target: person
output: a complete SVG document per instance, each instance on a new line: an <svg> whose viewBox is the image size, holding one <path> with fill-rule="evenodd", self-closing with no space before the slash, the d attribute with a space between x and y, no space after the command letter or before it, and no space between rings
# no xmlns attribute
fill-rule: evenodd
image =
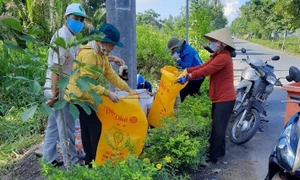
<svg viewBox="0 0 300 180"><path fill-rule="evenodd" d="M137 89L147 89L151 94L152 92L152 86L150 82L146 80L145 80L143 76L139 74L137 74Z"/></svg>
<svg viewBox="0 0 300 180"><path fill-rule="evenodd" d="M208 46L210 45L208 45L203 42L202 43L203 48L209 52L209 53L213 54L215 52ZM236 57L236 51L227 47L230 53L231 57Z"/></svg>
<svg viewBox="0 0 300 180"><path fill-rule="evenodd" d="M173 58L176 61L177 65L183 69L197 66L203 64L203 63L196 50L188 44L187 44L185 40L181 39L180 41L178 38L172 37L168 42L167 46L170 51ZM190 81L188 83L180 92L180 93L181 102L183 102L187 95L191 95L192 96L196 95L200 95L200 87L204 80L204 78L200 77L202 78L197 78Z"/></svg>
<svg viewBox="0 0 300 180"><path fill-rule="evenodd" d="M118 30L114 25L110 24L103 24L96 33L104 33L105 37L100 41L92 41L85 45L80 47L78 54L76 59L80 62L86 64L90 67L96 66L103 72L103 76L115 86L121 90L126 91L130 93L134 93L132 89L123 81L113 69L110 64L108 60L108 56L115 46L123 47L123 45L120 41L120 34ZM90 114L87 114L83 108L77 104L75 104L79 111L80 115L79 115L81 130L81 134L83 146L84 150L86 154L85 159L85 165L91 168L92 166L92 161L96 159L97 148L101 133L101 129L102 125L100 120L98 118L96 113L92 108ZM97 79L102 77L102 75L98 76L92 73L91 68L84 67L79 70L75 75L71 77L67 89L66 94L72 93L78 97L82 101L94 103L94 99L89 93L85 93L76 86L76 79L82 76L88 76L96 80ZM117 94L107 89L100 84L96 85L91 84L91 89L99 95L107 96L111 101L115 103L119 101ZM73 99L69 96L65 95L65 99L69 102ZM79 64L74 64L73 69L79 68Z"/></svg>
<svg viewBox="0 0 300 180"><path fill-rule="evenodd" d="M190 68L187 69L188 74L179 78L178 82L182 84L186 83L188 81L201 77L210 76L209 95L212 102L212 110L211 114L212 118L212 128L210 138L209 161L216 162L218 158L225 155L225 134L226 130L234 105L236 97L233 81L234 78L233 73L233 63L228 49L234 50L235 48L230 34L228 30L225 28L206 34L204 37L210 41L210 47L214 52L209 61L202 65Z"/></svg>
<svg viewBox="0 0 300 180"><path fill-rule="evenodd" d="M45 97L50 99L46 102L51 108L57 100L59 95L59 91L57 83L60 75L65 74L70 75L72 70L73 64L73 59L75 59L76 54L78 50L79 46L69 48L69 51L68 51L61 47L59 47L59 55L52 49L49 50L48 63L48 68L46 76L46 81L44 86L46 90L44 92ZM50 163L54 164L54 166L60 166L64 164L67 165L66 162L67 158L65 155L67 151L64 145L64 135L62 119L60 112L60 110L55 110L53 107L51 116L48 119L45 137L44 141L44 149L42 159ZM72 3L66 8L65 17L65 23L54 35L51 40L52 45L57 37L63 38L66 42L77 33L81 32L84 26L84 20L86 16L85 11L81 5L77 3ZM69 112L69 107L70 106L66 105L63 110L64 117L66 124L67 129L67 133L69 140L69 153L70 154L66 155L71 157L71 164L78 162L77 154L75 148L75 138L74 134L75 130L75 122ZM63 162L56 160L57 156L56 144L58 139L60 140L60 146L63 153ZM55 68L59 66L63 67L62 68L62 72L58 73L50 70L51 68Z"/></svg>

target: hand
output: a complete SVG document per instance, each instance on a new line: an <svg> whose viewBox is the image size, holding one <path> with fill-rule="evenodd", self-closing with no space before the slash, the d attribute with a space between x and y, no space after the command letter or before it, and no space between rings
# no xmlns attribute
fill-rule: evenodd
<svg viewBox="0 0 300 180"><path fill-rule="evenodd" d="M47 105L51 107L53 107L55 103L57 100L57 98L50 98L52 99L48 99L46 102Z"/></svg>
<svg viewBox="0 0 300 180"><path fill-rule="evenodd" d="M125 64L124 60L118 57L110 55L108 58L110 62L113 62L119 66L123 65L124 64Z"/></svg>
<svg viewBox="0 0 300 180"><path fill-rule="evenodd" d="M124 60L118 57L115 57L114 62L116 64L119 66L123 65L124 64L125 64Z"/></svg>
<svg viewBox="0 0 300 180"><path fill-rule="evenodd" d="M136 92L131 89L128 91L130 94L138 94Z"/></svg>
<svg viewBox="0 0 300 180"><path fill-rule="evenodd" d="M119 98L116 93L112 92L111 93L110 91L108 96L111 101L115 103L117 103L119 100Z"/></svg>
<svg viewBox="0 0 300 180"><path fill-rule="evenodd" d="M174 52L172 56L174 60L178 61L178 60L182 59L178 56L180 55L176 52Z"/></svg>
<svg viewBox="0 0 300 180"><path fill-rule="evenodd" d="M187 73L187 75L179 77L177 80L177 83L182 84L182 85L189 81L189 76Z"/></svg>

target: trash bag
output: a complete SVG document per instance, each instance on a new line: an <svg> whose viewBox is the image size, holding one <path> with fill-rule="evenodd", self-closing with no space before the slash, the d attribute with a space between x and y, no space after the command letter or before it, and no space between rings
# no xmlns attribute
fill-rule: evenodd
<svg viewBox="0 0 300 180"><path fill-rule="evenodd" d="M144 112L141 107L139 103L139 95L128 95L122 98L121 98L119 102L113 103L109 98L104 96L102 97L103 103L98 106L97 115L102 123L102 129L101 136L99 140L95 163L103 165L108 158L115 161L123 160L129 153L139 157L143 149L147 133L148 123Z"/></svg>
<svg viewBox="0 0 300 180"><path fill-rule="evenodd" d="M165 66L165 67L161 69L162 76L161 77L159 88L157 94L156 94L151 108L147 117L148 123L152 126L156 127L160 127L164 124L160 121L164 116L174 117L174 106L176 99L176 98L180 91L182 89L186 86L187 82L183 85L176 83L178 78L187 74L187 71L185 70L181 72L176 68L172 66Z"/></svg>

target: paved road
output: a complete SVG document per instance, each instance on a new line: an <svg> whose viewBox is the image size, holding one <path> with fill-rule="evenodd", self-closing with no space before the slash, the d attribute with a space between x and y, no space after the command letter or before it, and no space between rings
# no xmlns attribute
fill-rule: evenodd
<svg viewBox="0 0 300 180"><path fill-rule="evenodd" d="M215 166L217 168L223 168L220 174L216 175L216 179L237 180L241 179L254 180L262 180L267 173L268 161L268 157L278 138L283 127L285 112L285 104L280 101L286 99L286 92L280 88L276 88L269 97L268 101L268 105L266 108L268 115L266 119L270 120L266 125L263 132L259 132L247 143L239 146L229 142L227 144L227 155L221 160L221 164ZM235 77L235 85L237 84L240 78L241 72L244 68L248 66L246 63L242 63L240 59L246 56L239 51L242 47L246 48L249 56L253 58L260 58L264 60L269 60L272 56L277 55L281 57L279 61L271 61L268 63L274 65L275 69L275 73L277 77L284 77L288 74L288 70L291 65L300 68L300 57L290 56L282 52L271 50L256 44L250 43L246 41L234 39L237 50L237 57L233 59L234 63ZM282 81L283 83L287 83L286 81Z"/></svg>

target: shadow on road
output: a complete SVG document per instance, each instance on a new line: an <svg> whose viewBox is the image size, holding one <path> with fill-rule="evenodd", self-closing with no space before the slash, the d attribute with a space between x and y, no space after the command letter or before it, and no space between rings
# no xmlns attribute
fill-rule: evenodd
<svg viewBox="0 0 300 180"><path fill-rule="evenodd" d="M250 56L253 55L251 56L258 55L271 55L269 53L255 52L249 52L247 49L247 56L248 55ZM242 53L243 52L236 51L237 53L237 55L246 55L246 54Z"/></svg>

